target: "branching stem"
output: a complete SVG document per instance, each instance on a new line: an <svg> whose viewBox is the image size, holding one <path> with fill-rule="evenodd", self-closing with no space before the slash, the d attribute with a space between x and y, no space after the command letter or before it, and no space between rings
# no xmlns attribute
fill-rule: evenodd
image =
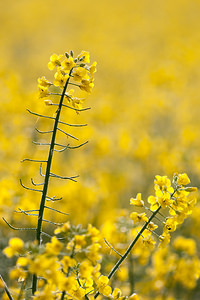
<svg viewBox="0 0 200 300"><path fill-rule="evenodd" d="M45 206L45 202L47 195L48 186L49 182L51 167L53 155L55 143L57 130L63 101L67 87L68 86L70 77L69 77L66 82L61 96L60 101L55 119L54 124L51 141L49 151L47 163L43 189L42 194L40 205L38 220L36 234L36 238L38 242L39 246L41 243L42 225L43 221L43 217ZM32 289L32 294L34 294L37 289L37 275L33 274ZM73 72L71 68L69 75Z"/></svg>
<svg viewBox="0 0 200 300"><path fill-rule="evenodd" d="M133 240L124 254L117 262L107 277L110 279L113 276L117 269L119 269L120 266L126 258L131 251L134 246L139 238L147 227L148 225L155 216L159 211L161 207L160 205L157 210L153 212L151 216L148 221L148 222L145 223L142 228L137 235L134 240ZM95 298L97 298L98 297L100 293L98 291L94 297Z"/></svg>

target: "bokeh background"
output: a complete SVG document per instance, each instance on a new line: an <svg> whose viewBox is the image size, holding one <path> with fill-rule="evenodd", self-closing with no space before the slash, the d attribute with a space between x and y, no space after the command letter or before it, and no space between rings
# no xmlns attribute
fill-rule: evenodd
<svg viewBox="0 0 200 300"><path fill-rule="evenodd" d="M29 223L35 224L35 220L13 212L19 207L23 209L33 209L38 207L40 196L32 192L25 191L19 184L20 177L28 187L32 176L37 183L40 179L39 165L19 161L25 158L46 158L48 149L33 145L31 140L40 141L48 138L37 134L35 127L42 129L50 128L50 123L33 117L26 112L26 108L46 114L53 114L54 110L46 106L37 94L37 78L45 75L50 81L53 76L46 66L52 53L60 54L72 50L77 56L83 49L91 53L91 62L97 61L98 71L95 75L95 86L91 95L86 99L85 106L91 107L90 111L77 114L66 111L63 118L68 122L87 122L88 128L73 129L68 132L79 137L80 142L90 141L85 147L73 151L55 155L53 170L63 176L80 175L77 183L53 180L51 185L52 193L64 198L51 206L69 213L69 219L76 224L80 223L85 224L92 223L100 228L107 222L111 222L126 209L130 210L129 199L140 191L144 200L152 192L154 175L166 175L171 178L174 172L186 172L191 179L193 186L199 186L200 180L200 95L199 91L200 73L200 1L178 0L174 1L155 0L125 1L113 0L103 1L23 0L7 0L0 3L0 99L1 103L0 120L0 178L0 214L17 226ZM181 231L187 237L192 237L199 243L200 207L198 204L193 214ZM7 242L5 238L13 234L4 222L0 219L2 240L1 244L2 248ZM48 214L49 219L56 219L55 214ZM67 140L60 135L59 139Z"/></svg>

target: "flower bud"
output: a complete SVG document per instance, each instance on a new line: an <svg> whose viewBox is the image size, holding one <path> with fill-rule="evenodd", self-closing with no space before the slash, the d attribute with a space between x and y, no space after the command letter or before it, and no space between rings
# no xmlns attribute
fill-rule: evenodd
<svg viewBox="0 0 200 300"><path fill-rule="evenodd" d="M197 188L195 187L189 187L185 188L185 191L188 192L196 192L197 190Z"/></svg>

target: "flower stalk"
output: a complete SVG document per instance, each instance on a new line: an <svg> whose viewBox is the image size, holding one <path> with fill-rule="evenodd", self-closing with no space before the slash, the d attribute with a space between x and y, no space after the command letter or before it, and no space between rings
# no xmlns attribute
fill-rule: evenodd
<svg viewBox="0 0 200 300"><path fill-rule="evenodd" d="M165 247L169 243L170 239L170 233L176 230L177 225L182 223L185 218L190 215L191 209L196 202L195 197L191 199L188 198L190 193L197 190L193 187L186 187L186 185L190 183L190 179L188 178L187 174L179 174L175 173L173 179L173 186L171 185L171 181L165 176L161 176L157 175L154 181L155 196L149 196L148 201L151 205L149 210L152 212L151 216L148 218L145 213L140 213L135 212L131 213L130 217L134 223L145 222L140 230L125 252L117 262L112 269L106 278L110 280L115 273L128 256L138 240L142 236L144 245L151 250L153 249L156 242L151 236L152 233L155 233L158 238L160 242L159 247ZM153 231L159 226L151 222L154 218L157 219L157 214L162 216L166 222L162 222L163 227L163 231L162 235L159 235ZM130 204L139 207L146 209L148 208L144 204L144 202L141 198L141 193L138 193L136 198L130 198ZM160 213L161 208L168 208L170 216L166 217ZM102 291L102 289L95 294L94 298L96 299Z"/></svg>
<svg viewBox="0 0 200 300"><path fill-rule="evenodd" d="M127 257L138 240L139 238L147 227L148 225L151 221L154 218L161 208L161 207L162 206L158 207L156 211L152 213L151 217L149 218L148 222L145 223L142 228L139 232L135 238L131 243L122 257L119 259L110 272L107 277L110 279L112 278L112 277L119 268L120 266L124 261ZM100 294L98 291L94 297L96 299L99 295Z"/></svg>
<svg viewBox="0 0 200 300"><path fill-rule="evenodd" d="M68 86L70 77L69 76L64 86L62 94L60 100L56 115L53 129L51 141L49 151L46 169L44 184L41 199L39 211L37 226L36 233L36 241L37 239L39 246L41 243L41 236L42 228L43 216L45 207L45 203L47 195L51 167L54 149L55 145L56 135L58 128L58 124L62 107L64 97L67 87ZM34 273L32 285L32 294L34 294L37 288L37 277ZM70 76L73 69L71 69L69 75Z"/></svg>
<svg viewBox="0 0 200 300"><path fill-rule="evenodd" d="M85 64L89 62L89 55L85 50L77 57L79 58L73 59L73 51L70 52L71 58L68 53L65 53L66 59L62 62L63 55L58 55L54 54L50 57L50 61L48 64L49 70L58 69L54 76L54 83L52 83L44 77L38 79L39 95L40 98L45 98L44 102L48 105L58 105L56 113L56 117L49 117L30 112L31 113L38 116L48 118L54 120L54 126L52 131L52 135L50 144L44 144L50 146L49 149L48 158L46 162L46 171L44 175L44 180L41 198L36 231L36 239L39 245L41 245L42 224L46 220L43 220L46 198L53 199L47 196L49 181L50 177L54 177L62 179L68 179L74 181L77 176L71 177L66 177L57 175L51 172L51 168L54 151L61 152L67 149L76 149L86 144L87 142L81 144L77 146L63 145L56 143L56 135L58 130L70 137L77 140L77 138L67 133L58 127L59 124L63 124L74 127L80 127L88 125L86 124L81 125L75 124L70 124L60 121L60 117L62 106L65 106L74 109L78 114L82 109L81 104L83 100L72 96L73 90L68 93L66 93L69 84L75 85L86 92L90 93L93 86L94 74L96 71L96 62L90 67ZM55 104L50 100L45 99L52 94L54 94L47 89L53 85L59 87L63 91L57 95L61 95L59 103ZM34 273L32 283L32 294L34 295L37 289L37 275ZM65 96L72 106L63 104ZM70 82L71 78L79 83L77 84ZM54 147L59 145L63 149L58 150ZM35 143L39 145L43 143Z"/></svg>

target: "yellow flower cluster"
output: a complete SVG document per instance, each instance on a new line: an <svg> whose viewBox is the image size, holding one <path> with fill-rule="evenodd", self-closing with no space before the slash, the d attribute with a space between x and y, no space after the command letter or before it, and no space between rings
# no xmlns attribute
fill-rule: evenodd
<svg viewBox="0 0 200 300"><path fill-rule="evenodd" d="M49 99L45 99L49 96L59 94L54 92L56 87L63 89L66 83L70 85L76 86L85 92L90 93L94 85L94 74L96 71L96 62L89 66L88 63L90 63L90 57L88 52L82 51L76 58L72 57L75 55L70 50L70 54L66 53L62 55L53 54L50 58L50 62L48 64L48 68L53 71L56 67L56 72L54 75L54 79L53 83L47 80L44 76L38 79L39 98L45 98L44 102L48 105L53 105L53 102ZM72 88L70 91L65 93L65 98L67 99L68 103L78 110L81 109L81 106L83 99L80 99L73 96L74 91ZM51 86L51 92L49 89Z"/></svg>
<svg viewBox="0 0 200 300"><path fill-rule="evenodd" d="M71 299L72 296L75 299L82 299L87 293L92 294L98 289L102 290L99 277L100 277L100 266L99 262L101 258L100 252L102 240L99 230L89 224L87 229L82 229L79 227L72 226L69 222L55 230L56 234L62 233L64 242L55 236L51 237L51 241L40 247L35 243L31 244L24 244L22 240L18 238L14 238L9 241L9 247L4 249L4 254L9 257L21 255L17 260L15 268L10 273L10 279L21 279L26 280L29 274L34 274L43 279L43 283L39 289L34 295L34 299L60 299L60 293L64 291L66 295L65 299ZM106 289L110 291L111 287Z"/></svg>
<svg viewBox="0 0 200 300"><path fill-rule="evenodd" d="M121 300L130 299L138 300L139 296L135 293L128 297L122 295L120 280L127 280L127 263L120 268L121 272L117 275L119 287L112 289L108 276L101 275L105 264L101 263L102 257L102 253L106 254L105 247L102 236L99 230L90 224L85 230L80 226L75 226L68 222L57 228L54 232L56 236L51 237L51 241L40 247L36 243L30 244L26 244L18 238L14 238L9 241L9 246L4 249L4 254L10 257L15 256L21 256L17 259L16 266L10 273L10 278L26 281L29 278L29 274L36 274L38 278L43 278L38 283L38 288L34 295L34 299L59 299L60 293L64 293L65 299L94 299L95 294L99 293L108 299L117 299ZM116 240L120 246L116 249L121 251L120 247L124 244L124 249L128 241L128 237L140 235L133 249L133 256L141 264L147 263L151 250L155 248L156 241L153 237L154 233L159 239L161 248L153 255L154 263L151 272L154 279L154 286L153 290L161 290L166 281L165 277L172 269L175 282L180 283L189 288L193 288L200 275L199 270L199 261L196 254L197 252L196 246L193 240L180 237L175 239L173 246L177 253L170 256L167 264L167 268L160 268L161 263L161 259L165 260L169 252L166 246L170 240L170 233L176 230L177 225L183 222L186 217L191 214L192 207L195 203L195 198L191 194L196 188L186 186L190 181L186 174L175 174L171 183L167 176L156 176L154 183L155 195L148 197L147 201L150 203L151 207L147 208L144 203L140 193L135 198L131 198L130 203L140 209L146 209L148 213L142 212L132 212L130 218L135 226L132 229L132 224L128 222L127 216L124 210L116 228ZM156 232L158 225L154 223L156 218L162 219L163 227L163 232L160 236ZM110 231L111 236L114 237L115 233L109 228L107 223L106 232ZM189 282L189 270L193 271L193 279ZM184 252L187 256L187 259L183 259L178 253ZM137 223L143 223L143 226L137 226ZM160 287L158 283L158 277L160 278ZM165 215L168 208L169 214ZM117 251L110 246L113 250Z"/></svg>
<svg viewBox="0 0 200 300"><path fill-rule="evenodd" d="M1 215L10 222L25 227L35 227L35 218L11 213L19 207L25 210L38 208L34 191L28 195L20 189L19 183L13 185L12 172L17 178L23 174L18 160L30 154L30 142L26 134L32 135L32 120L24 114L26 106L44 110L39 100L36 104L32 92L32 79L45 67L42 60L53 44L60 49L64 48L67 42L71 42L77 50L82 42L101 60L101 69L98 80L100 89L95 96L95 107L87 117L89 128L83 130L83 138L93 135L94 139L87 148L72 154L56 159L55 168L61 175L66 173L66 165L62 161L67 160L67 170L75 170L84 178L74 187L73 181L61 187L56 179L51 181L52 189L65 199L72 199L73 194L73 201L56 202L57 208L70 213L69 217L73 222L85 224L91 222L99 226L104 226L104 236L120 253L124 253L125 247L131 238L125 223L120 225L120 231L115 223L121 221L126 199L138 191L142 192L143 199L145 194L152 189L151 179L157 169L157 174L172 174L177 170L187 170L198 186L200 177L199 136L200 121L199 117L200 111L199 101L200 61L199 17L200 1L179 0L175 1L156 1L154 5L147 1L102 1L98 3L92 0L75 2L71 5L66 1L53 1L47 6L44 1L31 0L27 1L17 1L15 5L9 5L6 1L2 3L1 17L2 27L1 68L0 92L2 101L1 112L1 176L6 185L1 181L0 188L1 192L0 207ZM173 277L156 297L150 291L144 299L163 300L199 298L200 286L186 294L183 284L179 283L179 287L173 288ZM147 281L140 276L144 269L138 262L144 262L149 254L148 248L144 248L142 237L133 248L135 284L136 292ZM198 240L200 236L200 207L198 203L185 226L178 226L172 237L183 235ZM124 290L129 288L129 260L128 258L112 280L114 286L119 287L124 286ZM107 246L110 255L103 267L107 275L118 255ZM10 233L10 228L1 220L2 244ZM136 235L140 229L137 225L145 224L145 220L132 225L133 221L129 218L132 234ZM192 245L188 246L188 250L180 250L180 244L172 252L168 250L167 256L180 251L185 258L185 251L192 252ZM47 159L42 151L34 149L35 158ZM38 174L36 168L30 165L26 170L29 175ZM161 228L166 220L157 213L159 220L153 219ZM1 267L4 277L8 270L3 259ZM135 210L149 218L150 213L139 208ZM45 103L51 103L56 99L47 95ZM50 85L48 91L56 92L60 88ZM149 223L148 228L161 235L160 228L156 230ZM159 211L167 217L168 206ZM163 259L161 263L164 269L168 261ZM62 68L66 69L73 59L70 55L70 61ZM162 284L158 277L156 284L157 288ZM51 220L52 214L46 211L46 216ZM24 233L25 240L29 239L29 234ZM72 114L72 124L77 115ZM46 124L44 118L39 125ZM57 215L54 222L60 221ZM54 78L48 78L53 84ZM2 194L2 185L5 190ZM13 157L13 146L15 153ZM42 128L48 130L52 128Z"/></svg>
<svg viewBox="0 0 200 300"><path fill-rule="evenodd" d="M173 289L179 286L180 284L186 289L192 290L197 284L198 280L200 276L200 261L197 254L196 245L193 239L187 239L181 236L179 236L174 240L173 245L173 249L168 246L164 248L160 248L153 254L152 259L152 267L148 270L148 274L151 278L151 282L147 282L146 289L145 293L152 292L155 298L166 290L166 287Z"/></svg>
<svg viewBox="0 0 200 300"><path fill-rule="evenodd" d="M100 251L103 239L98 229L89 224L86 230L79 227L74 226L67 222L55 230L55 234L63 236L61 240L55 236L51 237L51 241L42 246L38 246L36 242L24 244L22 240L18 238L14 238L9 241L9 247L4 249L4 254L9 257L15 256L19 256L16 263L16 267L10 271L10 279L14 280L24 281L28 280L30 274L34 274L41 278L38 283L38 288L32 299L55 299L60 299L60 293L64 293L66 299L86 299L84 298L93 299L96 292L98 292L109 299L130 300L139 300L139 296L135 293L128 297L122 295L120 288L111 289L108 277L101 275L100 270L101 266L100 261L102 257ZM25 297L25 290L23 294Z"/></svg>
<svg viewBox="0 0 200 300"><path fill-rule="evenodd" d="M126 300L139 300L139 296L135 293L128 297L129 296L123 296L121 291L119 288L115 288L112 292L112 288L109 285L109 281L108 277L101 275L97 281L97 288L99 292L99 293L107 297L107 299L111 299Z"/></svg>
<svg viewBox="0 0 200 300"><path fill-rule="evenodd" d="M7 257L13 257L15 255L23 254L24 242L19 238L16 237L9 240L9 246L4 249L3 252Z"/></svg>
<svg viewBox="0 0 200 300"><path fill-rule="evenodd" d="M149 196L147 201L150 205L150 210L144 206L144 202L141 198L141 193L137 194L136 198L130 198L130 204L139 207L143 207L149 211L149 210L153 213L149 219L145 213L132 212L130 217L134 224L140 222L146 223L146 224L142 233L144 243L149 249L153 249L155 242L151 235L158 226L151 221L157 213L161 218L164 218L163 223L163 233L158 237L160 242L160 246L166 246L170 241L170 233L176 230L177 225L183 223L184 219L188 217L192 212L193 207L196 202L196 197L191 195L191 192L198 190L193 187L186 187L186 185L190 183L190 179L188 177L186 173L180 174L175 173L173 179L173 185L170 180L167 176L155 176L154 185L155 195ZM168 208L169 214L165 215L161 214L160 210ZM149 235L147 233L149 229Z"/></svg>

